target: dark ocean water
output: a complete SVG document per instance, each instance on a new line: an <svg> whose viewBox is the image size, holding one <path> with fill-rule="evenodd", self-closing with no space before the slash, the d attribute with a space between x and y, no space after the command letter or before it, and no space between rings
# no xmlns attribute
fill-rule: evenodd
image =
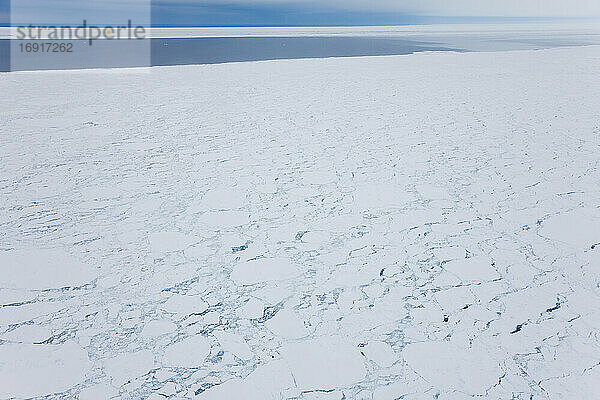
<svg viewBox="0 0 600 400"><path fill-rule="evenodd" d="M500 33L491 33L452 35L446 34L411 36L410 40L405 37L355 36L267 37L228 37L149 39L139 40L96 40L91 44L85 40L67 40L60 43L71 43L72 49L70 53L27 52L19 51L20 43L32 43L40 41L11 41L5 39L0 41L0 71L22 70L100 68L205 64L283 59L366 56L401 55L429 51L494 51L538 49L565 46L600 44L600 35L530 34L529 35ZM11 51L13 60L11 64Z"/></svg>
<svg viewBox="0 0 600 400"><path fill-rule="evenodd" d="M10 45L9 40L3 39L1 40L0 41L0 72L5 72L10 70Z"/></svg>
<svg viewBox="0 0 600 400"><path fill-rule="evenodd" d="M118 40L111 41L103 40L93 42L92 47L86 40L73 40L65 42L73 43L73 53L56 55L47 53L26 54L27 58L15 50L17 43L13 43L13 57L19 58L12 68L19 70L93 68L178 65L205 64L284 59L365 56L400 55L428 51L460 50L429 43L397 38L375 37L250 37L238 38L228 37L226 38L192 38L146 39L143 44L138 41ZM11 67L11 52L9 40L0 40L0 71L9 71Z"/></svg>
<svg viewBox="0 0 600 400"><path fill-rule="evenodd" d="M340 57L363 56L396 55L409 54L417 52L452 50L452 49L421 42L395 38L372 37L252 37L248 38L152 39L152 65L206 64L281 59Z"/></svg>

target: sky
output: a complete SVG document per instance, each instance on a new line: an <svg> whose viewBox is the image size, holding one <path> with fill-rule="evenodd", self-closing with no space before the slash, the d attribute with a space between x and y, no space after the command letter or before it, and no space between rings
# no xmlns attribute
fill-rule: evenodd
<svg viewBox="0 0 600 400"><path fill-rule="evenodd" d="M0 0L0 23L7 23L10 14L13 25L40 24L74 24L84 19L95 19L98 24L120 23L125 16L141 24L152 24L158 26L237 26L384 25L436 23L494 22L539 19L572 18L600 18L600 0L13 0L11 10L9 6L10 0Z"/></svg>

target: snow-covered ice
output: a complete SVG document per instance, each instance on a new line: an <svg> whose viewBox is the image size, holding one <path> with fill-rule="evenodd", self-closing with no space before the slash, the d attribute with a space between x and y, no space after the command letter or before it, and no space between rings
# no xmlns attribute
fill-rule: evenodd
<svg viewBox="0 0 600 400"><path fill-rule="evenodd" d="M5 398L29 398L67 390L85 379L86 374L89 370L90 364L87 352L72 341L57 345L47 345L15 343L4 343L0 348L0 397Z"/></svg>
<svg viewBox="0 0 600 400"><path fill-rule="evenodd" d="M162 399L460 399L478 397L494 399L596 399L600 372L600 46L485 53L425 53L403 56L277 61L201 66L162 67L149 70L104 70L9 73L0 75L0 227L0 398Z"/></svg>

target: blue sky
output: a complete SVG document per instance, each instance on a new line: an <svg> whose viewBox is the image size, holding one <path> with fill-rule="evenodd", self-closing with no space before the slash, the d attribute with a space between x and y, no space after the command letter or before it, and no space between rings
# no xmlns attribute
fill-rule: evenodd
<svg viewBox="0 0 600 400"><path fill-rule="evenodd" d="M85 15L88 20L93 16L97 19L96 23L109 24L121 22L126 14L139 21L147 10L147 18L153 25L196 26L251 26L312 25L382 25L440 23L491 22L555 18L587 18L600 16L600 0L398 0L151 0L71 0L13 0L12 15L13 24L73 24L81 22L81 15ZM0 23L7 23L10 0L0 0Z"/></svg>

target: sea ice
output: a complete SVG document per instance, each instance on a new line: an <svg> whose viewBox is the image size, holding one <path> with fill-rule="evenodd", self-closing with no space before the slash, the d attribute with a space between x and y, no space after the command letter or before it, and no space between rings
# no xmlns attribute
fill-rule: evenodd
<svg viewBox="0 0 600 400"><path fill-rule="evenodd" d="M364 379L366 373L365 362L358 348L341 338L331 337L329 338L321 338L286 344L282 349L283 358L287 363L299 389L308 391L313 390L330 390L337 387L351 385Z"/></svg>
<svg viewBox="0 0 600 400"><path fill-rule="evenodd" d="M179 342L170 345L166 347L163 361L164 365L172 367L181 367L188 368L197 367L203 365L204 361L209 354L211 349L210 343L204 336L196 335L187 338Z"/></svg>
<svg viewBox="0 0 600 400"><path fill-rule="evenodd" d="M596 400L600 317L599 155L600 143L600 46L584 46L528 51L422 53L404 56L315 59L113 70L23 72L0 74L1 115L0 160L0 398L85 398L261 399L458 399L471 397Z"/></svg>
<svg viewBox="0 0 600 400"><path fill-rule="evenodd" d="M194 313L198 314L202 313L208 309L208 304L198 295L183 295L175 294L160 306L160 308L170 313L185 315Z"/></svg>
<svg viewBox="0 0 600 400"><path fill-rule="evenodd" d="M499 363L488 353L471 349L461 349L449 342L434 341L410 344L403 350L402 355L410 367L427 381L436 387L459 391L471 396L480 395L485 395L486 390L498 382L502 375Z"/></svg>
<svg viewBox="0 0 600 400"><path fill-rule="evenodd" d="M104 370L110 378L113 386L118 387L128 382L136 379L148 373L154 366L154 356L152 352L148 350L143 350L135 352L129 353L124 353L111 358L104 361Z"/></svg>
<svg viewBox="0 0 600 400"><path fill-rule="evenodd" d="M238 284L249 285L261 282L270 281L276 281L294 278L300 274L298 267L293 264L289 259L279 257L275 258L262 258L250 261L237 265L231 274L231 278Z"/></svg>
<svg viewBox="0 0 600 400"><path fill-rule="evenodd" d="M272 318L268 320L265 324L266 327L275 334L286 339L298 339L307 336L309 332L306 328L303 322L296 313L288 309L282 309Z"/></svg>
<svg viewBox="0 0 600 400"><path fill-rule="evenodd" d="M60 345L22 344L16 344L6 343L0 346L0 398L27 398L65 391L81 381L89 370L91 365L86 351L73 342L70 341Z"/></svg>
<svg viewBox="0 0 600 400"><path fill-rule="evenodd" d="M81 261L60 249L31 249L27 250L0 251L0 265L2 265L2 273L0 277L0 287L14 289L44 289L70 287L76 287L91 282L98 274L93 267Z"/></svg>

